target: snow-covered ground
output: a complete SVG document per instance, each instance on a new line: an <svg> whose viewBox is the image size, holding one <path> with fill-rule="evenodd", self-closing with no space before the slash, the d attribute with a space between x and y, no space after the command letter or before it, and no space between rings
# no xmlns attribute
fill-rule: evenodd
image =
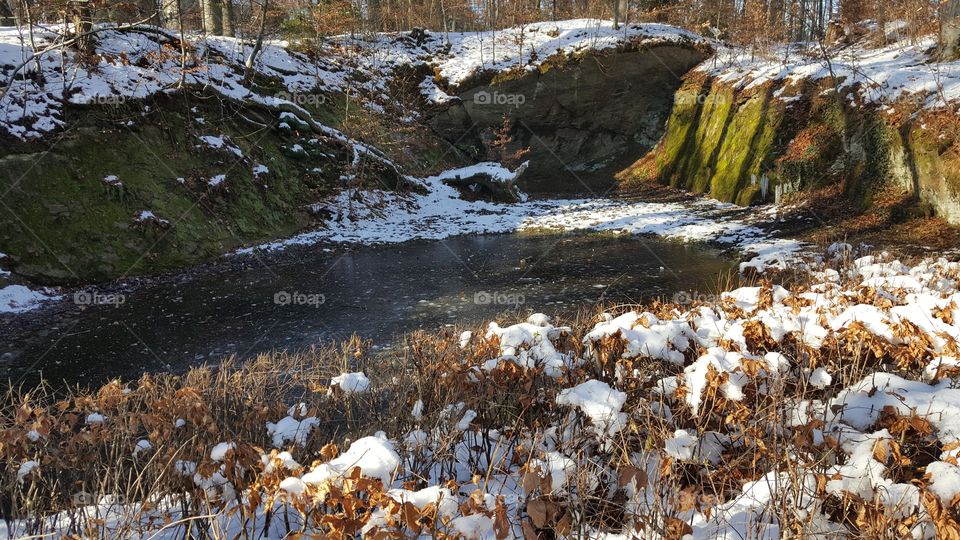
<svg viewBox="0 0 960 540"><path fill-rule="evenodd" d="M40 307L44 302L57 300L61 297L51 293L51 291L40 291L34 290L22 285L9 285L4 287L0 287L0 314L5 313L23 313Z"/></svg>
<svg viewBox="0 0 960 540"><path fill-rule="evenodd" d="M534 69L553 53L571 54L614 47L629 41L649 43L673 42L696 43L703 39L679 28L656 24L626 25L615 31L610 21L583 19L527 25L523 27L487 32L430 34L418 44L408 33L390 33L364 37L336 36L318 44L324 51L312 58L289 49L288 43L280 41L267 42L254 67L261 75L282 80L284 90L270 95L258 93L244 83L242 67L253 45L237 38L187 36L194 48L183 72L176 33L155 28L148 32L103 31L97 34L98 65L92 66L77 64L75 52L54 47L26 65L5 96L0 96L0 128L21 139L33 139L63 127L61 109L64 96L72 104L108 105L141 99L163 92L178 92L182 76L185 85L205 88L235 100L299 106L313 94L350 92L364 106L377 111L400 106L387 94L391 71L400 67L431 65L453 86L480 70ZM5 79L33 54L27 29L0 26L0 76ZM61 26L35 27L33 37L39 51L56 44L65 29ZM438 101L449 99L430 77L420 86L427 100ZM42 85L22 76L38 69L43 71ZM417 117L417 111L394 111L408 117Z"/></svg>
<svg viewBox="0 0 960 540"><path fill-rule="evenodd" d="M743 253L752 253L757 256L740 266L743 271L750 266L761 272L768 266L783 268L797 261L803 245L794 240L773 238L757 225L774 218L776 208L759 209L752 214L760 217L754 224L730 215L739 207L710 200L675 203L648 202L598 198L588 199L554 199L532 200L520 203L497 203L463 200L456 189L445 184L443 180L481 171L505 179L512 178L509 171L492 163L444 172L438 176L410 180L422 183L428 191L425 195L399 193L375 190L350 190L317 205L316 209L332 216L323 227L285 240L243 249L237 253L246 254L258 250L274 250L295 245L307 245L325 242L369 244L402 242L416 239L439 240L456 235L540 231L610 231L625 234L652 235L685 241L714 242Z"/></svg>
<svg viewBox="0 0 960 540"><path fill-rule="evenodd" d="M946 62L934 62L930 52L936 50L936 38L931 36L917 41L905 39L881 48L872 48L860 43L837 49L827 49L828 59L816 44L797 44L779 47L760 54L750 50L726 48L719 51L714 58L694 69L713 75L720 81L745 89L759 86L771 81L778 81L791 83L803 80L819 80L833 75L842 80L840 88L856 87L865 102L887 104L908 99L914 100L916 107L941 107L956 102L960 97L960 61ZM777 93L775 97L789 100L788 93Z"/></svg>

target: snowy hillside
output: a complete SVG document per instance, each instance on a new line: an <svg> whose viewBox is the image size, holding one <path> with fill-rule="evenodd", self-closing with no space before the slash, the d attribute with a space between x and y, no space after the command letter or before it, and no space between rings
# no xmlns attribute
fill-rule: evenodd
<svg viewBox="0 0 960 540"><path fill-rule="evenodd" d="M750 89L772 81L796 83L805 79L818 80L833 76L842 80L838 88L858 88L863 101L889 105L898 102L910 102L919 107L942 107L960 100L960 61L948 62L935 62L936 40L932 35L918 41L903 39L880 49L861 42L846 47L826 49L826 54L815 44L797 44L779 47L761 54L748 50L727 48L719 51L715 58L701 65L697 69L739 89ZM790 93L781 92L777 96L788 100Z"/></svg>
<svg viewBox="0 0 960 540"><path fill-rule="evenodd" d="M95 65L79 63L75 52L57 47L63 27L36 28L34 34L38 50L48 51L24 66L6 95L0 99L0 127L20 139L33 139L62 127L61 98L78 105L108 105L139 99L161 92L176 92L180 84L205 87L229 99L270 104L297 103L302 94L359 92L363 104L376 110L397 108L387 89L392 69L428 65L453 86L481 70L533 69L554 53L573 54L615 47L628 42L650 44L669 42L700 43L700 37L677 28L658 24L628 25L614 31L609 21L583 19L535 24L491 32L430 34L419 43L408 34L382 34L369 38L333 37L319 44L322 54L307 56L285 42L268 42L254 65L260 75L281 80L284 90L266 95L244 81L243 65L253 48L249 42L227 37L187 38L191 48L183 71L178 35L153 26L133 31L103 31L97 34ZM0 26L0 76L6 79L32 55L26 29ZM424 82L423 91L426 98L441 101L444 94L429 80ZM37 63L43 77L36 77Z"/></svg>

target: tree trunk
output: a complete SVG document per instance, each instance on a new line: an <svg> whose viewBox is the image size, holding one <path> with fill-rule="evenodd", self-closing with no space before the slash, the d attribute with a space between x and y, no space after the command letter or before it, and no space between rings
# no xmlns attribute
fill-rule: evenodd
<svg viewBox="0 0 960 540"><path fill-rule="evenodd" d="M91 31L93 23L92 18L92 12L89 0L71 0L70 5L70 16L75 35L82 35ZM81 38L77 42L77 47L83 53L92 52L93 46L93 36L86 36Z"/></svg>
<svg viewBox="0 0 960 540"><path fill-rule="evenodd" d="M940 23L940 41L941 57L945 60L953 60L960 57L960 0L947 0L941 4Z"/></svg>
<svg viewBox="0 0 960 540"><path fill-rule="evenodd" d="M260 21L259 30L255 44L245 63L245 68L244 81L247 82L252 78L255 62L262 49L266 28L266 20L269 9L269 0L264 0Z"/></svg>
<svg viewBox="0 0 960 540"><path fill-rule="evenodd" d="M182 15L181 9L181 4L179 0L162 0L160 10L161 10L162 26L169 29L179 28Z"/></svg>
<svg viewBox="0 0 960 540"><path fill-rule="evenodd" d="M879 45L883 46L887 45L887 32L886 28L888 20L885 2L887 0L878 0L875 5L875 15L874 17L876 21L878 29Z"/></svg>
<svg viewBox="0 0 960 540"><path fill-rule="evenodd" d="M235 33L233 17L233 4L232 0L222 0L222 35L231 37L235 37Z"/></svg>
<svg viewBox="0 0 960 540"><path fill-rule="evenodd" d="M221 35L221 29L219 23L219 2L216 0L202 0L201 2L203 21L203 29L206 34L211 35Z"/></svg>

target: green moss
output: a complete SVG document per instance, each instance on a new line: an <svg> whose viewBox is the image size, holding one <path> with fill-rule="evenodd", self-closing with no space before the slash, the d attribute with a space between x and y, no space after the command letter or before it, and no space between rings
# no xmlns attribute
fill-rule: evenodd
<svg viewBox="0 0 960 540"><path fill-rule="evenodd" d="M281 148L290 144L289 136L277 130L260 128L221 114L209 101L187 102L178 96L153 103L153 113L128 128L116 120L128 118L124 110L66 110L73 128L50 151L0 156L0 188L11 211L0 214L0 251L16 255L15 270L45 283L88 282L175 269L221 255L241 245L294 233L311 221L302 206L331 191L330 185L339 175L338 167L328 159L284 159ZM203 134L226 135L249 159L240 159L230 152L205 148L196 137ZM144 209L169 222L169 227L138 223L133 216ZM265 164L271 172L257 178L252 174L253 165ZM208 186L208 179L223 173L227 178L220 186ZM108 186L102 179L115 174L123 186ZM267 115L261 115L256 122L277 123ZM192 119L203 115L207 122L201 126ZM308 172L318 167L323 173ZM244 111L248 118L256 112Z"/></svg>
<svg viewBox="0 0 960 540"><path fill-rule="evenodd" d="M872 203L873 197L881 185L888 181L891 175L891 167L890 142L892 135L888 125L875 113L852 111L848 115L848 135L852 166L846 173L844 185L844 193L861 211L867 209Z"/></svg>
<svg viewBox="0 0 960 540"><path fill-rule="evenodd" d="M732 89L720 84L714 84L708 94L699 96L703 104L699 123L684 168L677 171L683 177L680 185L697 193L705 193L711 191L711 185L716 172L716 156L726 142L730 123L735 119L734 95Z"/></svg>

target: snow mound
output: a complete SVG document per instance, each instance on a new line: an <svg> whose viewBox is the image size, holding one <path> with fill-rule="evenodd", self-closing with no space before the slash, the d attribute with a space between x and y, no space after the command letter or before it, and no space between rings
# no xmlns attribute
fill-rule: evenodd
<svg viewBox="0 0 960 540"><path fill-rule="evenodd" d="M340 478L354 467L359 467L362 475L372 478L380 479L385 486L390 485L393 473L400 464L400 457L397 453L392 443L384 438L376 436L367 436L352 443L348 450L336 458L327 463L319 465L301 478L306 484L318 484Z"/></svg>
<svg viewBox="0 0 960 540"><path fill-rule="evenodd" d="M35 291L21 285L9 285L0 289L0 313L13 313L15 314L27 312L39 308L45 302L59 299L59 296L50 296L41 292Z"/></svg>

